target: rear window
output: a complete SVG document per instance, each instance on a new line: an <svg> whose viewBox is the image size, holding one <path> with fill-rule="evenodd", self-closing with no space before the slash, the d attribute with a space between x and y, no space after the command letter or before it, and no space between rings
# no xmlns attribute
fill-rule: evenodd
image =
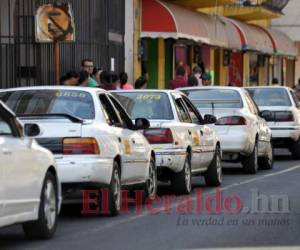
<svg viewBox="0 0 300 250"><path fill-rule="evenodd" d="M132 119L140 118L144 118L156 120L170 120L174 119L172 110L169 98L166 93L150 92L143 92L145 93L137 92L121 92L117 93L113 93L115 97L119 100L126 110Z"/></svg>
<svg viewBox="0 0 300 250"><path fill-rule="evenodd" d="M218 89L205 89L201 90L197 89L198 90L185 90L183 91L189 98L197 108L212 108L213 105L214 107L215 108L242 108L243 106L241 97L238 91L234 90Z"/></svg>
<svg viewBox="0 0 300 250"><path fill-rule="evenodd" d="M290 98L286 89L280 88L250 88L252 89L247 89L251 96L258 106L292 106L292 104Z"/></svg>
<svg viewBox="0 0 300 250"><path fill-rule="evenodd" d="M50 114L67 114L78 117L82 119L95 119L95 114L94 105L92 96L87 92L83 91L69 90L27 90L23 91L19 91L5 92L0 93L0 99L9 107L15 112L17 116L27 115Z"/></svg>

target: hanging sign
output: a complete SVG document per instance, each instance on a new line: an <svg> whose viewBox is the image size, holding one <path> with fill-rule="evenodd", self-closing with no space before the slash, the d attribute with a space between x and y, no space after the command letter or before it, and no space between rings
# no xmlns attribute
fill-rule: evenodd
<svg viewBox="0 0 300 250"><path fill-rule="evenodd" d="M35 20L36 34L36 42L51 42L66 41L71 42L75 41L75 32L74 17L72 9L70 4L61 4L63 5L55 4L47 4L39 7L37 11Z"/></svg>

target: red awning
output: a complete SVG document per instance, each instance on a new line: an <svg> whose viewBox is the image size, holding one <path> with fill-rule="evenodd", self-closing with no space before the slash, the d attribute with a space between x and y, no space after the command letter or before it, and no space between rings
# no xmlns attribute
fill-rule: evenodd
<svg viewBox="0 0 300 250"><path fill-rule="evenodd" d="M252 25L237 21L232 19L224 18L225 22L230 22L235 26L236 30L239 35L241 44L241 50L246 50L261 52L265 54L273 54L275 50L275 46L269 36L265 31L265 30L258 26L254 25ZM229 44L234 42L235 44L236 42L237 41L232 41L232 39L230 35L229 38Z"/></svg>
<svg viewBox="0 0 300 250"><path fill-rule="evenodd" d="M188 10L176 5L164 2L153 0L142 0L142 37L159 38L170 38L177 39L184 38L211 45L223 47L228 47L228 40L225 31L225 24L218 18L209 15Z"/></svg>
<svg viewBox="0 0 300 250"><path fill-rule="evenodd" d="M270 37L275 46L275 51L277 55L283 55L295 57L299 54L298 53L297 48L295 44L287 35L282 32L278 30L272 29L267 29L265 30Z"/></svg>
<svg viewBox="0 0 300 250"><path fill-rule="evenodd" d="M170 3L157 0L142 0L142 30L141 37L158 38L188 39L193 41L235 50L246 51L254 51L265 54L276 54L293 56L297 56L297 50L294 43L286 35L279 31L271 29L265 29L255 25L248 24L224 17L218 17L192 11Z"/></svg>

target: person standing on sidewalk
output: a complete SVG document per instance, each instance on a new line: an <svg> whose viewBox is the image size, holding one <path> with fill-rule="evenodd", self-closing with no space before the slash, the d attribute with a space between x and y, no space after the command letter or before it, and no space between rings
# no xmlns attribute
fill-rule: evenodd
<svg viewBox="0 0 300 250"><path fill-rule="evenodd" d="M120 80L120 88L124 90L132 90L133 88L133 86L132 85L128 83L128 74L125 72L121 72L119 76Z"/></svg>
<svg viewBox="0 0 300 250"><path fill-rule="evenodd" d="M89 75L88 82L88 87L97 87L98 85L98 84L92 77L92 76L94 69L94 64L92 60L90 59L83 59L81 63L81 66L82 70L86 71Z"/></svg>
<svg viewBox="0 0 300 250"><path fill-rule="evenodd" d="M185 67L179 66L176 71L176 75L175 79L174 79L170 81L170 86L169 84L171 90L183 87L187 87L188 86L187 81L185 78L185 74L186 72L184 68Z"/></svg>

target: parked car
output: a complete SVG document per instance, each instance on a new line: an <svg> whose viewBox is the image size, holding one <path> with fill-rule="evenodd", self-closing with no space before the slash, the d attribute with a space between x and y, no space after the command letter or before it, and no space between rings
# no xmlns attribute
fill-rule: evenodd
<svg viewBox="0 0 300 250"><path fill-rule="evenodd" d="M212 186L219 186L222 181L221 154L221 150L219 141L213 129L209 128L206 124L214 118L208 115L205 121L198 111L184 94L178 91L156 90L137 90L135 91L114 91L113 94L122 104L132 118L143 117L149 120L151 125L149 129L144 129L144 134L154 149L156 157L156 163L158 167L159 179L163 181L167 181L171 180L172 187L177 194L186 194L190 193L192 187L191 182L191 176L200 174L204 175L207 185Z"/></svg>
<svg viewBox="0 0 300 250"><path fill-rule="evenodd" d="M230 87L200 87L198 88L185 88L181 89L201 112L205 114L211 114L217 116L218 120L212 127L216 130L220 139L223 152L223 160L231 162L241 162L246 173L251 174L257 173L258 168L272 169L273 165L273 149L271 141L271 130L269 129L265 120L259 116L259 110L245 89Z"/></svg>
<svg viewBox="0 0 300 250"><path fill-rule="evenodd" d="M298 98L295 93L292 89L285 87L274 86L270 87L252 87L247 89L261 111L267 122L272 131L272 139L274 147L281 148L287 148L291 151L293 158L300 159L300 106Z"/></svg>
<svg viewBox="0 0 300 250"><path fill-rule="evenodd" d="M25 137L24 136L22 127L13 112L10 110L0 101L0 181L1 185L0 192L0 227L19 223L23 223L23 229L27 237L32 238L50 239L54 234L56 229L58 214L60 210L61 198L61 191L55 161L53 155L47 150L39 146L35 140Z"/></svg>
<svg viewBox="0 0 300 250"><path fill-rule="evenodd" d="M9 89L0 93L0 97L20 118L25 127L30 130L37 130L41 133L36 136L38 143L49 149L54 153L58 167L58 175L62 183L63 199L67 202L82 202L82 190L97 190L103 187L108 188L108 207L111 215L116 215L120 212L122 198L121 187L144 190L144 198L153 199L156 194L157 178L154 152L146 139L137 129L148 128L150 122L144 119L139 119L133 124L127 113L116 99L110 94L104 90L93 88L67 87L36 87L30 88Z"/></svg>

